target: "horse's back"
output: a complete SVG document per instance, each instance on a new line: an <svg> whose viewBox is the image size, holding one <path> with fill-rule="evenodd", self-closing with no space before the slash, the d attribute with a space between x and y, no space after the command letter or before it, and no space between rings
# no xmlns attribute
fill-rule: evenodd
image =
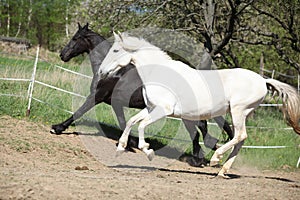
<svg viewBox="0 0 300 200"><path fill-rule="evenodd" d="M265 79L258 74L252 71L245 69L237 68L235 69L228 69L220 70L220 76L224 85L225 93L231 105L240 105L240 106L259 102L263 99L267 92L266 82Z"/></svg>
<svg viewBox="0 0 300 200"><path fill-rule="evenodd" d="M193 103L194 106L198 106L198 112L201 113L200 118L203 119L217 116L225 114L231 107L238 107L242 109L250 108L258 106L263 99L267 92L267 89L265 79L258 74L249 70L236 68L238 69L209 70L199 70L196 76L189 76L188 80L192 86L194 98L196 103ZM189 108L193 110L192 102L186 101L186 107L180 109L186 110L190 114ZM185 99L185 97L181 99Z"/></svg>

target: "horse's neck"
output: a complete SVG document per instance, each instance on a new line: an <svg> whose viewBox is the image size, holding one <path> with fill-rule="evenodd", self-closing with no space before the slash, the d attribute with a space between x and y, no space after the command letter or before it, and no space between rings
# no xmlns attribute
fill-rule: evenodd
<svg viewBox="0 0 300 200"><path fill-rule="evenodd" d="M106 55L111 47L111 45L105 40L101 37L99 36L97 37L97 36L90 39L92 46L89 55L90 60L93 72L93 74L97 73L98 69L100 66Z"/></svg>
<svg viewBox="0 0 300 200"><path fill-rule="evenodd" d="M165 52L161 52L154 49L153 51L150 49L145 49L147 50L138 53L134 55L134 56L133 60L137 60L140 66L147 65L163 64L164 62L168 62L173 61Z"/></svg>
<svg viewBox="0 0 300 200"><path fill-rule="evenodd" d="M171 76L181 75L184 77L192 77L196 74L202 72L200 71L192 68L186 64L180 61L174 60L167 56L157 54L153 53L155 54L150 53L148 56L140 54L134 57L133 61L137 69L139 75L143 82L151 82L154 80L160 79L162 74L168 75L167 76L167 78L172 78ZM172 80L175 81L176 83L176 80Z"/></svg>

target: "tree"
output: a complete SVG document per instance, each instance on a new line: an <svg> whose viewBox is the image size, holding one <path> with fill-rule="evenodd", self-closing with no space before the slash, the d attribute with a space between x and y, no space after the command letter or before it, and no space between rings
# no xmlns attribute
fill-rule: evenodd
<svg viewBox="0 0 300 200"><path fill-rule="evenodd" d="M1 7L0 9L1 17L0 21L1 27L6 27L5 29L1 28L0 33L2 35L6 35L11 37L15 36L29 39L34 44L38 44L50 49L51 50L56 50L61 44L60 43L61 38L65 37L66 31L64 31L67 23L70 23L69 19L73 19L73 11L76 7L79 0L71 0L67 1L55 0L32 0L26 1L22 0L16 1L4 0L0 1ZM69 10L68 14L65 10Z"/></svg>
<svg viewBox="0 0 300 200"><path fill-rule="evenodd" d="M92 28L106 37L111 36L113 30L124 31L141 27L153 26L180 31L186 34L205 45L209 53L218 65L222 68L242 67L258 71L260 57L263 53L269 65L282 72L293 69L300 73L300 59L299 55L300 43L299 39L300 25L300 0L280 0L275 3L273 0L260 1L256 0L182 0L178 1L168 0L153 0L149 1L141 0L122 1L116 0L91 0L87 1L71 0L64 1L56 0L39 0L19 1L1 0L0 17L0 34L4 35L25 37L33 42L44 46L52 50L58 49L62 43L60 39L68 37L68 26L71 22L75 28L78 21L83 23L90 22Z"/></svg>
<svg viewBox="0 0 300 200"><path fill-rule="evenodd" d="M299 57L300 49L300 0L292 0L290 1L280 1L274 5L273 1L265 1L253 4L252 7L256 12L255 14L260 23L266 25L262 28L250 27L249 26L248 31L252 33L256 36L254 40L247 43L256 44L264 44L273 46L273 47L282 60L283 60L288 64L296 69L300 74L300 55Z"/></svg>
<svg viewBox="0 0 300 200"><path fill-rule="evenodd" d="M146 1L136 0L134 1L113 1L101 2L101 7L99 4L91 8L93 11L90 16L97 16L97 20L101 19L101 25L112 29L116 28L124 30L137 27L152 26L157 26L181 31L193 37L197 40L204 43L213 59L219 63L218 65L224 67L239 67L248 68L258 71L259 60L262 54L264 54L271 67L275 67L280 70L284 71L289 70L292 66L299 74L300 70L299 65L300 61L299 54L300 4L299 0L286 1L282 0L275 2L271 0L262 1L252 0L184 0L180 1L162 0ZM101 8L102 12L97 7Z"/></svg>

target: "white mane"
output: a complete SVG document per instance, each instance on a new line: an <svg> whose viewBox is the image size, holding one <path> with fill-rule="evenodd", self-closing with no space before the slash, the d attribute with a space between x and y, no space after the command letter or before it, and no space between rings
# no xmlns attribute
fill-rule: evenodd
<svg viewBox="0 0 300 200"><path fill-rule="evenodd" d="M126 35L123 34L122 37L122 47L127 51L134 51L149 50L154 51L157 55L165 57L163 58L165 59L172 60L172 59L168 54L158 47L155 46L150 43L142 38L139 38Z"/></svg>

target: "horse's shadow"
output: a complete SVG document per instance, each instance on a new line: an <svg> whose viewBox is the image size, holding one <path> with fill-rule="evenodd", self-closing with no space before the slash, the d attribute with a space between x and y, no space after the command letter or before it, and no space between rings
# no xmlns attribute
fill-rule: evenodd
<svg viewBox="0 0 300 200"><path fill-rule="evenodd" d="M130 169L134 169L151 170L162 171L164 172L186 174L194 174L206 176L210 176L212 178L218 178L217 173L206 172L202 171L182 170L178 170L162 168L150 167L144 166L140 166L122 165L117 165L113 166L108 166L115 169L125 169L123 168ZM230 174L226 174L229 178L229 180L236 179L244 178L257 179L268 179L275 180L283 182L292 183L296 183L298 182L290 179L278 177L269 176L251 175L246 175Z"/></svg>
<svg viewBox="0 0 300 200"><path fill-rule="evenodd" d="M105 137L116 141L116 145L119 138L121 137L122 131L118 128L111 125L99 122L88 120L81 120L75 124L78 125L82 125L90 127L97 127L98 132L94 133L70 132L65 132L61 134L68 134L66 135L72 134L88 136ZM146 140L155 151L156 155L157 155L173 159L177 159L180 161L187 162L187 160L192 158L192 155L178 150L178 149L168 146L164 144L155 138L146 138ZM217 177L217 173L205 172L201 171L179 170L170 169L144 166L122 165L116 165L114 166L109 166L109 167L117 169L127 168L128 169L155 170L173 173L179 173L196 174L200 175L209 176L213 178ZM226 174L231 179L250 178L259 179L263 178L266 179L270 179L285 182L292 182L290 183L297 182L292 180L284 178L267 176L262 176L258 175L254 176L248 175ZM132 148L137 148L138 142L138 137L132 136L132 141L131 146ZM164 151L156 151L162 148L164 148ZM129 150L134 152L134 149L129 149ZM182 155L179 158L178 155Z"/></svg>

